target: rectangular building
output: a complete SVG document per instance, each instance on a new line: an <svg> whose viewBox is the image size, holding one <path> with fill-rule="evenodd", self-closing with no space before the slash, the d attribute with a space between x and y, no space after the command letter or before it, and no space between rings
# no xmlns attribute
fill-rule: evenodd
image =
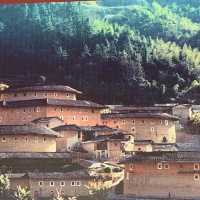
<svg viewBox="0 0 200 200"><path fill-rule="evenodd" d="M44 98L40 99L33 99L8 101L4 101L0 102L0 113L1 111L0 120L0 124L11 124L9 125L16 124L24 124L29 123L34 120L38 118L51 117L58 117L63 120L67 124L72 124L83 125L83 126L100 124L101 122L100 114L100 110L104 108L104 106L94 103L90 101L78 100L69 100L53 99Z"/></svg>
<svg viewBox="0 0 200 200"><path fill-rule="evenodd" d="M144 197L167 198L171 197L184 198L200 198L200 152L138 152L130 158L124 160L125 169L124 190L124 195L130 195L140 197Z"/></svg>

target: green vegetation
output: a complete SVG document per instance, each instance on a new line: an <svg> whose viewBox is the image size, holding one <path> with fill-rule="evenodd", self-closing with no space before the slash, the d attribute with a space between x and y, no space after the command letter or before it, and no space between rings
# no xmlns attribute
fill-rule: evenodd
<svg viewBox="0 0 200 200"><path fill-rule="evenodd" d="M18 190L14 192L14 196L16 200L30 200L31 199L30 195L30 191L26 187L24 188L20 186L18 186L17 189Z"/></svg>
<svg viewBox="0 0 200 200"><path fill-rule="evenodd" d="M111 168L109 167L107 167L104 169L104 173L111 173Z"/></svg>
<svg viewBox="0 0 200 200"><path fill-rule="evenodd" d="M4 5L0 7L0 72L3 77L17 76L21 79L37 81L39 76L44 75L48 83L69 84L83 91L86 97L101 103L110 104L150 104L158 102L167 102L173 99L180 99L190 90L200 84L200 6L197 0L131 0L99 0L96 4L64 3L36 4Z"/></svg>
<svg viewBox="0 0 200 200"><path fill-rule="evenodd" d="M30 191L26 188L24 188L20 186L19 185L16 191L12 191L10 188L10 181L7 175L3 174L1 174L0 177L0 200L31 200L30 193Z"/></svg>

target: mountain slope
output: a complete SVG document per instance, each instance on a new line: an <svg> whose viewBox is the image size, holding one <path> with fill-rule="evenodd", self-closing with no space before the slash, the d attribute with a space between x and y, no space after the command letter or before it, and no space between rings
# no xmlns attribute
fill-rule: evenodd
<svg viewBox="0 0 200 200"><path fill-rule="evenodd" d="M65 3L4 5L0 7L0 70L1 76L7 76L12 74L19 75L28 80L33 75L38 76L42 75L46 76L48 82L61 83L66 83L82 90L86 96L101 103L149 104L168 101L173 98L177 98L183 94L187 90L200 83L200 53L197 48L200 25L198 22L188 18L185 14L180 14L173 11L172 3L162 5L157 2L149 1L135 1L128 0L122 2L117 5L110 1L105 1L107 6L102 0L98 5L93 4ZM186 4L179 4L184 7Z"/></svg>

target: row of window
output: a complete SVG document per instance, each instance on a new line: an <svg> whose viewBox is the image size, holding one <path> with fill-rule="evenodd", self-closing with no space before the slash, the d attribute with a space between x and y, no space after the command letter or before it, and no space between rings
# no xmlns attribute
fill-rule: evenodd
<svg viewBox="0 0 200 200"><path fill-rule="evenodd" d="M137 128L133 127L131 128L131 132L135 133L136 129ZM151 127L150 130L153 134L155 131L155 127ZM115 128L119 129L121 127L118 125L116 125ZM103 124L105 124L104 122Z"/></svg>
<svg viewBox="0 0 200 200"><path fill-rule="evenodd" d="M64 108L63 107L59 108L60 107L56 107L55 106L54 111L57 111L64 112ZM95 113L95 110L93 109L92 108L91 113ZM76 117L75 115L74 117ZM67 110L68 110L68 109L67 108Z"/></svg>
<svg viewBox="0 0 200 200"><path fill-rule="evenodd" d="M71 186L81 186L81 181L71 181ZM54 181L50 181L49 184L52 188L53 187L55 186L55 182ZM43 181L39 181L38 184L41 188L44 184L44 182ZM65 185L65 181L61 181L60 184L61 187L64 187Z"/></svg>
<svg viewBox="0 0 200 200"><path fill-rule="evenodd" d="M163 125L168 126L169 123L168 120L160 120L160 124ZM126 120L122 120L122 123L125 124L126 124L127 121ZM115 121L112 122L115 124L117 124L119 122L115 120ZM106 125L106 124L109 122L105 121L102 123ZM132 120L132 124L135 124L135 120ZM141 123L144 124L145 122L145 120L142 120ZM128 120L128 122L129 122L129 121Z"/></svg>
<svg viewBox="0 0 200 200"><path fill-rule="evenodd" d="M157 163L157 169L169 169L169 164L167 163ZM194 170L200 170L200 164L196 163L194 165ZM184 168L182 167L184 166L180 165L181 168Z"/></svg>
<svg viewBox="0 0 200 200"><path fill-rule="evenodd" d="M158 163L157 165L157 169L161 170L164 169L169 169L169 164L167 163Z"/></svg>
<svg viewBox="0 0 200 200"><path fill-rule="evenodd" d="M23 96L21 95L26 96L32 96L34 94L34 96L38 96L38 93L40 97L42 95L42 93L40 93L34 92L33 94L24 92L25 93L20 94L22 93L14 93L13 95L14 97ZM57 97L58 95L59 94L55 92L53 93L43 93L44 97L45 96L48 97L49 96L53 96ZM74 97L75 95L68 93L66 93L66 97Z"/></svg>
<svg viewBox="0 0 200 200"><path fill-rule="evenodd" d="M81 119L83 121L88 121L88 116L82 116ZM58 117L62 120L64 120L64 116L62 115ZM76 116L73 116L72 119L74 122L76 120Z"/></svg>
<svg viewBox="0 0 200 200"><path fill-rule="evenodd" d="M194 181L200 181L200 174L194 174L193 179L194 177ZM126 176L126 180L129 180L129 173L127 172Z"/></svg>
<svg viewBox="0 0 200 200"><path fill-rule="evenodd" d="M0 141L4 143L8 141L8 138L4 137L2 137L1 139L2 140ZM12 138L15 139L13 140L17 142L19 139L21 143L22 141L21 137L20 139L16 137ZM24 138L25 142L29 142L30 140L30 139L27 138L29 137L26 137ZM36 144L38 142L38 138L36 136L35 140ZM44 142L48 141L47 140L44 136L43 141ZM9 139L11 140L10 137ZM31 141L32 141L33 140L31 140Z"/></svg>
<svg viewBox="0 0 200 200"><path fill-rule="evenodd" d="M40 112L40 107L36 107L32 108L26 108L28 109L24 108L23 111L24 112Z"/></svg>
<svg viewBox="0 0 200 200"><path fill-rule="evenodd" d="M153 134L155 132L155 128L153 127L151 127L150 130ZM136 130L136 128L134 127L132 127L131 130L134 134ZM119 128L119 126L115 127L118 128Z"/></svg>

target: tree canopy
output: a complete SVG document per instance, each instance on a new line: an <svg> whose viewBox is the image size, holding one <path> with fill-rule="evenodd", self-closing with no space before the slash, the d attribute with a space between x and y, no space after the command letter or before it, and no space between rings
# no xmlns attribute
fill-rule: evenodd
<svg viewBox="0 0 200 200"><path fill-rule="evenodd" d="M12 75L29 80L33 76L44 77L50 83L68 84L82 90L87 97L100 103L115 104L151 104L157 102L165 102L178 98L200 83L200 52L199 48L200 40L200 5L194 0L190 1L184 0L169 1L157 0L99 0L96 4L80 3L59 3L37 4L2 5L0 9L0 72L2 77L8 77Z"/></svg>

